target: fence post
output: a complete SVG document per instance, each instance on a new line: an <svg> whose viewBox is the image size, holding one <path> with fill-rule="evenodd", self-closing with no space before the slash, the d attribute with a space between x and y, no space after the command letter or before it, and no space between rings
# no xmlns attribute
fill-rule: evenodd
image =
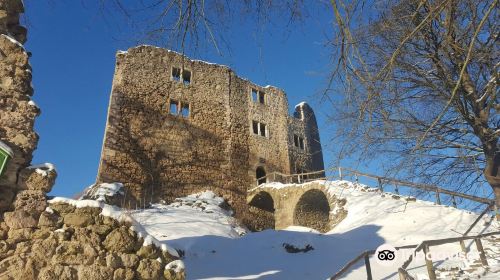
<svg viewBox="0 0 500 280"><path fill-rule="evenodd" d="M396 194L400 195L399 194L399 190L398 185L395 185L395 190Z"/></svg>
<svg viewBox="0 0 500 280"><path fill-rule="evenodd" d="M340 180L344 179L342 177L342 171L341 167L338 167L339 177Z"/></svg>
<svg viewBox="0 0 500 280"><path fill-rule="evenodd" d="M365 264L367 275L367 280L372 280L373 278L372 279L371 267L369 259L369 255L367 252L364 257Z"/></svg>
<svg viewBox="0 0 500 280"><path fill-rule="evenodd" d="M494 214L496 217L497 221L500 221L500 210L496 204L496 202L493 206Z"/></svg>
<svg viewBox="0 0 500 280"><path fill-rule="evenodd" d="M429 280L435 280L437 279L436 276L433 266L432 260L431 260L427 257L429 252L429 247L426 243L423 248L424 255L425 259L426 266L429 278Z"/></svg>
<svg viewBox="0 0 500 280"><path fill-rule="evenodd" d="M460 242L460 247L461 245L462 252L466 253L468 252L466 246L465 247L465 243L462 239Z"/></svg>
<svg viewBox="0 0 500 280"><path fill-rule="evenodd" d="M436 190L435 194L436 196L436 203L439 205L441 205L440 195L439 194L439 190Z"/></svg>
<svg viewBox="0 0 500 280"><path fill-rule="evenodd" d="M452 196L452 204L454 208L457 208L457 204L455 198L455 196Z"/></svg>
<svg viewBox="0 0 500 280"><path fill-rule="evenodd" d="M359 182L359 178L357 174L355 176L355 182L358 183Z"/></svg>
<svg viewBox="0 0 500 280"><path fill-rule="evenodd" d="M482 244L481 240L478 238L474 239L474 240L476 244L477 249L480 255L480 258L481 262L484 266L488 266L488 263L485 254Z"/></svg>
<svg viewBox="0 0 500 280"><path fill-rule="evenodd" d="M382 181L380 178L377 178L379 190L382 192L384 191Z"/></svg>
<svg viewBox="0 0 500 280"><path fill-rule="evenodd" d="M399 279L402 280L406 280L406 277L402 269L400 268L398 269Z"/></svg>

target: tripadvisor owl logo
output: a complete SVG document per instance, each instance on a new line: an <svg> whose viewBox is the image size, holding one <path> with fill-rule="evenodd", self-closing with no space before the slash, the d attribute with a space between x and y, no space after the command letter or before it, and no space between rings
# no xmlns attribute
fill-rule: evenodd
<svg viewBox="0 0 500 280"><path fill-rule="evenodd" d="M384 244L380 246L376 249L375 255L375 259L377 263L383 266L393 266L393 265L397 264L397 259L398 255L397 254L397 250L392 246L388 244Z"/></svg>

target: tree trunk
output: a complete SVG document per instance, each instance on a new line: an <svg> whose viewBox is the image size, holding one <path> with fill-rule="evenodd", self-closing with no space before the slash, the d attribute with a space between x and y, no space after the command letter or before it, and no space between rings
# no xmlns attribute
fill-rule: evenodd
<svg viewBox="0 0 500 280"><path fill-rule="evenodd" d="M493 191L494 189L495 200L495 204L494 209L497 221L500 221L500 185L498 184L495 186L492 185Z"/></svg>
<svg viewBox="0 0 500 280"><path fill-rule="evenodd" d="M484 175L486 179L492 188L494 192L495 198L495 213L496 217L500 222L500 153L496 150L495 150L492 157L488 158L487 156L487 161L486 166L484 171Z"/></svg>

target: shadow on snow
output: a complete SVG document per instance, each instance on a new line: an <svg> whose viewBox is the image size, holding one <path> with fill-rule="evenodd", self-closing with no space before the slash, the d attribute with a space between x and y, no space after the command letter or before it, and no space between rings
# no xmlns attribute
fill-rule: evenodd
<svg viewBox="0 0 500 280"><path fill-rule="evenodd" d="M385 242L377 233L380 227L373 225L365 225L350 231L338 234L322 234L306 232L265 230L257 233L250 233L240 238L233 239L214 235L182 238L167 241L170 245L185 251L185 260L188 279L220 280L225 279L325 279L331 276L349 261L367 248L376 248ZM311 245L315 249L306 253L287 253L283 245L284 243L291 244L298 248L303 248L307 245ZM359 262L352 269L360 268L364 262Z"/></svg>

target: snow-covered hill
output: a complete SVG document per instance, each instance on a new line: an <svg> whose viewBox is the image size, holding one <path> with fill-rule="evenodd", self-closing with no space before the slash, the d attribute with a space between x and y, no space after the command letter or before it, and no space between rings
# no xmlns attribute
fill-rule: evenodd
<svg viewBox="0 0 500 280"><path fill-rule="evenodd" d="M363 251L369 249L376 249L380 244L388 243L394 246L416 244L424 240L460 236L477 217L477 214L445 206L434 205L430 202L409 200L404 197L393 198L391 194L383 194L374 189L344 181L321 182L326 185L330 193L347 200L346 208L349 213L344 220L328 233L322 234L310 229L295 226L282 231L268 230L256 233L246 233L230 215L230 211L225 209L224 201L209 191L179 199L171 205L154 204L150 209L133 211L132 215L148 232L159 240L183 251L189 279L326 279L340 269L344 264ZM381 267L372 259L372 269L375 279L397 279L396 267ZM499 224L490 217L485 217L470 234L500 230ZM360 263L347 275L346 279L366 279L364 266ZM431 248L432 252L459 252L460 248L458 244ZM415 262L410 271L413 275L426 276L423 262ZM314 249L304 253L288 253L285 247L288 243L298 249L305 249L308 245ZM485 248L491 251L500 250L498 243L485 243ZM449 261L440 265L457 266L462 264ZM285 186L273 183L274 188ZM491 259L490 264L496 261Z"/></svg>

